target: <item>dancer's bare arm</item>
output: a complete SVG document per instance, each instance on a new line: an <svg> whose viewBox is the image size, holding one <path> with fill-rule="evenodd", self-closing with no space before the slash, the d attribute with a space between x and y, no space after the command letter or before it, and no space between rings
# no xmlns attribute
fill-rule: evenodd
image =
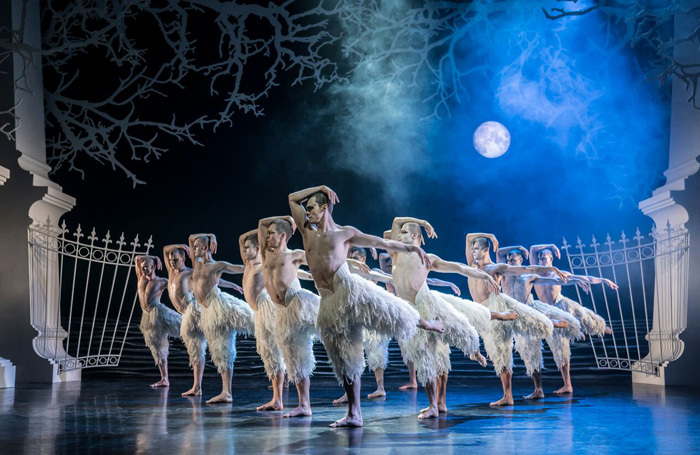
<svg viewBox="0 0 700 455"><path fill-rule="evenodd" d="M137 278L141 278L143 274L142 270L143 264L148 258L154 261L154 264L157 270L162 270L162 262L158 256L148 255L140 255L135 257L134 264L136 270Z"/></svg>
<svg viewBox="0 0 700 455"><path fill-rule="evenodd" d="M507 262L507 254L513 250L517 250L521 251L525 259L527 259L529 254L527 249L520 245L515 246L511 246L503 247L498 248L497 254L497 258L496 262Z"/></svg>
<svg viewBox="0 0 700 455"><path fill-rule="evenodd" d="M561 254L559 249L556 245L552 244L542 244L540 245L534 245L530 247L530 252L529 259L531 265L536 265L538 262L538 255L541 250L548 249L552 250L556 258L559 259L561 258Z"/></svg>
<svg viewBox="0 0 700 455"><path fill-rule="evenodd" d="M492 276L485 272L460 263L450 261L446 261L433 254L428 255L431 261L433 271L445 273L456 273L471 278L485 280L489 289L499 294L499 288L497 283Z"/></svg>
<svg viewBox="0 0 700 455"><path fill-rule="evenodd" d="M425 229L428 238L438 238L433 227L427 221L415 218L409 217L397 217L392 221L391 238L393 240L398 240L400 231L402 226L407 223L414 223Z"/></svg>
<svg viewBox="0 0 700 455"><path fill-rule="evenodd" d="M590 291L590 286L588 282L584 277L568 274L563 272L567 278L567 281L563 281L558 277L542 276L534 274L532 276L531 282L532 284L548 286L558 286L577 285L586 293Z"/></svg>
<svg viewBox="0 0 700 455"><path fill-rule="evenodd" d="M232 282L230 282L221 278L220 278L218 282L217 286L221 288L229 288L234 290L241 294L245 293L244 292L242 287Z"/></svg>
<svg viewBox="0 0 700 455"><path fill-rule="evenodd" d="M615 290L618 290L618 285L609 279L591 276L572 275L568 278L579 278L584 280L590 284L602 284L606 285Z"/></svg>
<svg viewBox="0 0 700 455"><path fill-rule="evenodd" d="M426 267L430 267L430 261L426 253L419 247L405 244L391 240L385 240L375 236L363 233L357 229L346 225L345 229L350 232L350 236L347 241L353 245L363 247L371 247L397 253L410 253L414 252L420 255L421 261Z"/></svg>
<svg viewBox="0 0 700 455"><path fill-rule="evenodd" d="M182 244L173 244L167 245L163 248L163 256L166 268L169 274L171 271L171 267L169 261L169 254L175 250L182 249L185 253L185 257L190 257L190 249L188 245Z"/></svg>
<svg viewBox="0 0 700 455"><path fill-rule="evenodd" d="M217 249L217 241L216 236L212 233L201 233L197 234L191 234L188 239L188 244L191 251L194 247L194 241L199 237L207 237L209 241L209 251L213 254L215 254Z"/></svg>
<svg viewBox="0 0 700 455"><path fill-rule="evenodd" d="M274 221L281 220L287 221L291 226L292 232L292 236L296 230L297 225L292 217L288 215L282 215L280 216L275 216L269 217L259 220L258 228L257 232L258 236L258 242L260 246L261 250L261 254L264 258L266 254L267 250L266 240L269 227Z"/></svg>
<svg viewBox="0 0 700 455"><path fill-rule="evenodd" d="M473 240L478 237L484 237L488 238L491 242L493 247L494 252L498 252L498 241L495 236L495 235L487 233L469 233L466 237L466 243L465 252L467 260L467 264L473 267L474 263L473 253L471 252Z"/></svg>
<svg viewBox="0 0 700 455"><path fill-rule="evenodd" d="M500 263L489 266L489 271L491 274L510 275L521 275L530 273L543 276L547 276L553 272L564 282L568 282L568 277L566 273L561 271L557 268L552 266L540 266L536 265L524 266L513 266L503 263Z"/></svg>
<svg viewBox="0 0 700 455"><path fill-rule="evenodd" d="M325 185L312 187L289 194L288 198L292 216L303 236L308 229L306 221L306 213L303 206L301 204L305 201L312 195L318 192L322 192L326 194L330 203L333 204L339 203L339 200L335 192Z"/></svg>
<svg viewBox="0 0 700 455"><path fill-rule="evenodd" d="M350 272L360 276L368 280L384 283L393 284L393 279L392 275L386 273L378 270L372 270L365 264L361 262L351 259L347 260L349 270Z"/></svg>
<svg viewBox="0 0 700 455"><path fill-rule="evenodd" d="M455 295L459 296L461 295L461 291L457 285L453 283L446 281L434 278L426 278L426 282L429 286L442 287L450 287L455 294Z"/></svg>
<svg viewBox="0 0 700 455"><path fill-rule="evenodd" d="M244 265L232 264L225 261L216 261L213 265L213 271L217 273L240 274L244 273Z"/></svg>
<svg viewBox="0 0 700 455"><path fill-rule="evenodd" d="M298 279L308 281L313 281L313 278L310 272L306 270L302 269L298 269L297 271L297 275Z"/></svg>

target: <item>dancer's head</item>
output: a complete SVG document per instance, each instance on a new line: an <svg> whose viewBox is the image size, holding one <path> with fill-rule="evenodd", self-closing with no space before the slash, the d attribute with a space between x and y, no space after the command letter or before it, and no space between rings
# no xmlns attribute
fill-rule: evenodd
<svg viewBox="0 0 700 455"><path fill-rule="evenodd" d="M184 268L187 255L186 249L182 248L176 248L169 251L168 256L166 259L170 265L170 267L176 270L180 270Z"/></svg>
<svg viewBox="0 0 700 455"><path fill-rule="evenodd" d="M141 264L141 270L144 276L150 277L154 274L155 270L155 263L154 259L149 256L144 259Z"/></svg>
<svg viewBox="0 0 700 455"><path fill-rule="evenodd" d="M210 240L208 236L200 236L194 239L193 245L193 249L192 254L195 259L204 258L208 258L210 253Z"/></svg>
<svg viewBox="0 0 700 455"><path fill-rule="evenodd" d="M350 258L359 261L363 263L366 263L367 256L366 251L363 247L354 246L349 249L348 254L348 258Z"/></svg>
<svg viewBox="0 0 700 455"><path fill-rule="evenodd" d="M553 263L553 258L554 258L552 250L548 248L546 248L539 251L537 259L540 266L545 266L550 267Z"/></svg>
<svg viewBox="0 0 700 455"><path fill-rule="evenodd" d="M417 223L411 222L407 222L402 225L399 234L399 242L406 244L420 245L423 239L422 234L421 227Z"/></svg>
<svg viewBox="0 0 700 455"><path fill-rule="evenodd" d="M259 253L259 247L258 238L256 234L252 234L245 238L243 248L243 252L244 260L248 261L256 259Z"/></svg>
<svg viewBox="0 0 700 455"><path fill-rule="evenodd" d="M306 203L306 213L309 223L314 224L318 224L323 221L327 214L332 216L333 205L329 200L326 194L322 192L316 192L310 196Z"/></svg>
<svg viewBox="0 0 700 455"><path fill-rule="evenodd" d="M472 249L472 256L476 261L480 261L488 257L490 257L489 253L490 245L490 240L486 237L481 236L473 239L471 247Z"/></svg>
<svg viewBox="0 0 700 455"><path fill-rule="evenodd" d="M277 249L286 245L292 234L292 228L289 222L285 220L279 219L273 221L268 228L266 241L268 249Z"/></svg>
<svg viewBox="0 0 700 455"><path fill-rule="evenodd" d="M514 266L519 266L523 264L524 258L522 251L518 249L512 249L507 253L506 260L507 264Z"/></svg>
<svg viewBox="0 0 700 455"><path fill-rule="evenodd" d="M379 261L380 269L386 273L391 273L393 264L391 255L390 255L386 253L381 253L379 256Z"/></svg>

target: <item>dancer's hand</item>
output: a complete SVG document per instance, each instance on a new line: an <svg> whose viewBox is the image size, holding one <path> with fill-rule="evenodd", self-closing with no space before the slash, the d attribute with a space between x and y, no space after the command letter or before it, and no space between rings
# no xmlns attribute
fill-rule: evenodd
<svg viewBox="0 0 700 455"><path fill-rule="evenodd" d="M429 270L431 266L431 262L428 256L422 248L418 247L413 247L413 251L417 253L419 256L423 265Z"/></svg>
<svg viewBox="0 0 700 455"><path fill-rule="evenodd" d="M210 234L209 238L210 240L210 248L209 246L210 251L212 254L216 254L218 244L217 243L216 237L214 234Z"/></svg>
<svg viewBox="0 0 700 455"><path fill-rule="evenodd" d="M232 284L232 289L233 289L241 294L245 293L244 292L243 288L240 286L236 284Z"/></svg>
<svg viewBox="0 0 700 455"><path fill-rule="evenodd" d="M617 290L619 287L615 283L608 279L603 278L603 283L607 285L614 290Z"/></svg>
<svg viewBox="0 0 700 455"><path fill-rule="evenodd" d="M451 282L450 286L453 291L454 292L456 296L461 296L461 291L459 287L452 283Z"/></svg>
<svg viewBox="0 0 700 455"><path fill-rule="evenodd" d="M562 272L562 271L554 267L553 266L553 270L561 280L565 283L567 283L569 279L569 277L566 272Z"/></svg>
<svg viewBox="0 0 700 455"><path fill-rule="evenodd" d="M371 249L370 247L370 252L373 259L376 260L378 259L378 256L376 248L372 247Z"/></svg>
<svg viewBox="0 0 700 455"><path fill-rule="evenodd" d="M163 265L161 259L157 256L155 256L156 268L158 270L162 270Z"/></svg>
<svg viewBox="0 0 700 455"><path fill-rule="evenodd" d="M328 187L324 185L322 188L325 193L327 194L329 201L331 204L335 204L339 203L339 199L336 193Z"/></svg>
<svg viewBox="0 0 700 455"><path fill-rule="evenodd" d="M429 239L430 238L437 238L437 235L434 229L430 224L426 222L424 225L424 228Z"/></svg>
<svg viewBox="0 0 700 455"><path fill-rule="evenodd" d="M584 281L577 281L577 285L587 294L589 293L590 287L589 283Z"/></svg>
<svg viewBox="0 0 700 455"><path fill-rule="evenodd" d="M500 288L498 284L492 276L487 274L486 283L487 281L487 288L492 292L496 294L500 294Z"/></svg>

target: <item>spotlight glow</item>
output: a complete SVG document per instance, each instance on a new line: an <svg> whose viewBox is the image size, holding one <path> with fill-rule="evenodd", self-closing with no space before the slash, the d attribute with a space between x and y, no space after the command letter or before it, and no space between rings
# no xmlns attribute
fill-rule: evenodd
<svg viewBox="0 0 700 455"><path fill-rule="evenodd" d="M496 158L501 156L508 150L510 143L510 134L506 127L498 122L492 121L488 121L481 124L476 130L473 137L474 148L483 156L489 158Z"/></svg>

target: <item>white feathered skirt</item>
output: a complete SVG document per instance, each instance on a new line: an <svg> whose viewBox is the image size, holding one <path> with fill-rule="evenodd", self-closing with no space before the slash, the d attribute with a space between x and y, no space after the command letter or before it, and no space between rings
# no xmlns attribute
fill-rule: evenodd
<svg viewBox="0 0 700 455"><path fill-rule="evenodd" d="M452 295L431 291L439 294L441 298L448 302L467 318L479 335L481 335L490 328L491 316L491 311L484 305Z"/></svg>
<svg viewBox="0 0 700 455"><path fill-rule="evenodd" d="M277 309L275 304L271 300L267 290L263 289L256 298L255 325L256 350L262 359L265 371L268 377L271 381L281 372L285 372L285 365L281 350L276 341L274 332Z"/></svg>
<svg viewBox="0 0 700 455"><path fill-rule="evenodd" d="M343 264L336 272L333 281L334 292L320 287L321 300L317 323L322 340L331 362L336 377L341 384L344 378L351 382L362 374L365 364L363 353L363 328L403 341L416 335L419 314L409 303L397 297L369 281L349 272L347 264Z"/></svg>
<svg viewBox="0 0 700 455"><path fill-rule="evenodd" d="M205 361L207 343L205 335L201 328L201 308L190 291L185 297L187 303L187 307L182 317L182 322L180 332L189 356L189 364L191 367Z"/></svg>
<svg viewBox="0 0 700 455"><path fill-rule="evenodd" d="M302 380L310 377L315 369L315 358L313 352L313 342L316 335L316 320L319 309L320 298L311 292L302 288L298 279L295 278L288 287L285 296L285 306L277 309L275 324L275 338L280 348L286 367L287 374L290 381L295 384Z"/></svg>
<svg viewBox="0 0 700 455"><path fill-rule="evenodd" d="M222 291L215 285L206 297L206 306L201 304L201 327L207 339L211 358L219 373L228 370L232 371L236 355L235 340L237 331L250 334L254 332L254 315L252 310L246 302Z"/></svg>
<svg viewBox="0 0 700 455"><path fill-rule="evenodd" d="M167 360L169 352L169 337L180 337L179 333L181 322L181 315L175 311L167 307L156 299L149 303L149 311L143 311L139 328L144 337L145 343L150 350L154 359L156 365L160 365Z"/></svg>
<svg viewBox="0 0 700 455"><path fill-rule="evenodd" d="M388 362L388 346L391 338L385 335L381 335L376 332L371 330L363 329L363 345L368 367L373 372L379 369L386 369Z"/></svg>
<svg viewBox="0 0 700 455"><path fill-rule="evenodd" d="M571 314L580 322L581 330L588 335L604 336L606 321L600 316L593 311L583 306L579 303L564 296L559 294L555 301L555 306L560 309Z"/></svg>
<svg viewBox="0 0 700 455"><path fill-rule="evenodd" d="M449 372L451 368L450 357L450 345L455 346L467 355L473 354L479 350L479 337L476 331L467 318L442 298L440 293L430 290L426 284L423 285L416 295L416 308L421 317L425 320L440 320L446 329L441 333L431 331L419 330L414 337L403 343L405 357L404 361L412 361L415 366L416 375L421 384L434 383L438 376Z"/></svg>
<svg viewBox="0 0 700 455"><path fill-rule="evenodd" d="M513 362L512 352L513 348L513 338L515 334L541 340L552 335L553 327L551 320L544 315L524 304L502 293L498 294L491 293L486 304L490 311L501 312L512 310L518 315L517 319L508 321L494 320L490 321L490 328L483 334L484 346L497 374L505 370L512 370ZM531 353L526 353L525 356L531 356Z"/></svg>

